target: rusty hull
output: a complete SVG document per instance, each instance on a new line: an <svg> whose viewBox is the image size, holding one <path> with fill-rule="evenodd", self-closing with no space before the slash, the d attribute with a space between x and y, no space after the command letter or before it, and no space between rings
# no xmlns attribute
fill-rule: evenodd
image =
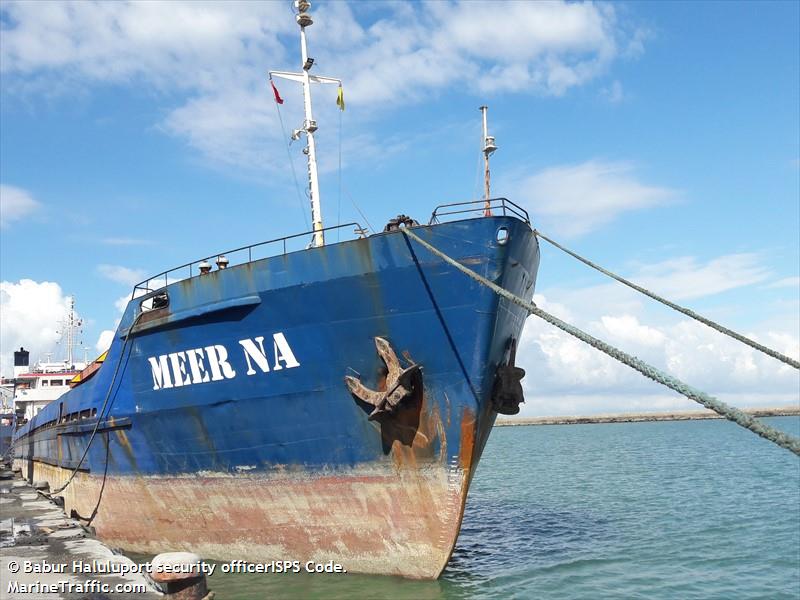
<svg viewBox="0 0 800 600"><path fill-rule="evenodd" d="M394 462L314 473L291 470L264 475L212 473L173 477L117 477L79 473L63 493L66 512L86 520L96 513L92 523L103 542L133 552L154 554L166 551L187 550L218 561L241 559L257 563L278 560L335 560L349 572L392 574L413 578L437 578L448 563L459 531L469 484L472 462L471 448L452 457L448 463L402 464L413 461L414 453L398 442L399 447ZM33 478L50 482L51 490L64 483L72 471L36 461L33 465ZM27 473L28 461L18 460L17 464Z"/></svg>
<svg viewBox="0 0 800 600"><path fill-rule="evenodd" d="M49 482L51 491L60 488L77 468L74 479L62 494L66 511L93 525L102 541L130 552L153 553L186 550L214 560L338 562L349 572L401 575L412 578L438 578L450 558L460 529L469 485L496 417L491 400L494 377L510 340L518 338L527 314L413 244L398 231L256 261L174 283L152 294L168 293L168 305L145 313L138 297L129 303L105 362L96 375L44 409L16 433L14 460L29 479ZM538 264L538 245L528 224L511 217L493 217L418 227L419 235L514 293L531 298ZM207 369L218 368L224 349L230 373L208 380L179 361L204 349ZM265 339L273 363L254 369L245 342ZM279 337L292 350L293 365L284 356L282 366L269 341Z"/></svg>

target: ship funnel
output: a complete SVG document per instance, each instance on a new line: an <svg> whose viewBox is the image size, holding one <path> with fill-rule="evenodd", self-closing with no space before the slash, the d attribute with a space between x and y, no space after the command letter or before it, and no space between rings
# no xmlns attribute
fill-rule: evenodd
<svg viewBox="0 0 800 600"><path fill-rule="evenodd" d="M29 370L29 352L22 347L19 350L14 352L14 367L13 372L15 378Z"/></svg>

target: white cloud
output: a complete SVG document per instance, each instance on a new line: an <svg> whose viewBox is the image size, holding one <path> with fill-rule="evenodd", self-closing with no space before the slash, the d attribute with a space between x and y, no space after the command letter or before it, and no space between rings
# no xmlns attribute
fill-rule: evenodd
<svg viewBox="0 0 800 600"><path fill-rule="evenodd" d="M614 80L610 86L606 87L601 90L601 96L605 98L610 104L620 104L625 98L625 96L622 85L618 80Z"/></svg>
<svg viewBox="0 0 800 600"><path fill-rule="evenodd" d="M554 394L526 392L526 402L522 406L521 416L580 416L622 413L671 412L703 409L700 405L678 394L670 395L668 389L663 394L656 393L652 391L634 396L621 396L615 393Z"/></svg>
<svg viewBox="0 0 800 600"><path fill-rule="evenodd" d="M280 144L285 144L287 140L280 140L281 132L271 99L264 90L264 82L259 82L255 87L243 90L222 90L218 93L209 93L191 99L184 105L172 111L163 123L164 130L183 138L194 148L217 161L228 165L253 167L270 166L263 151L271 140L275 149ZM299 124L302 120L292 119L289 124Z"/></svg>
<svg viewBox="0 0 800 600"><path fill-rule="evenodd" d="M763 281L769 277L770 271L759 263L759 255L751 253L736 253L715 258L702 265L693 257L681 257L641 267L635 277L634 282L672 300L681 300L702 297L749 285Z"/></svg>
<svg viewBox="0 0 800 600"><path fill-rule="evenodd" d="M126 294L115 301L114 305L116 309L117 309L119 313L124 313L127 306L131 299L131 294ZM143 293L141 290L137 290L137 295L141 295Z"/></svg>
<svg viewBox="0 0 800 600"><path fill-rule="evenodd" d="M267 141L277 141L279 133L265 77L266 69L297 68L298 34L288 3L278 2L5 2L0 63L8 88L31 86L31 80L41 80L43 89L82 93L86 81L142 86L162 91L170 104L162 129L178 136L215 162L278 170L273 160L283 161L282 149L272 145L276 160L264 156ZM483 96L507 92L558 96L601 77L616 60L634 55L630 48L642 49L643 29L630 30L610 4L545 2L470 2L382 3L369 12L358 5L359 21L349 3L333 2L314 6L315 25L308 34L311 53L317 60L315 72L344 79L348 106L361 106L360 115L427 99L430 95L456 88L475 91ZM288 129L299 124L299 102L286 102L284 118ZM315 104L323 123L326 110L335 111L332 98ZM360 136L357 123L349 131Z"/></svg>
<svg viewBox="0 0 800 600"><path fill-rule="evenodd" d="M793 288L800 290L800 277L786 277L766 285L764 287L772 289L773 288L782 288L786 287Z"/></svg>
<svg viewBox="0 0 800 600"><path fill-rule="evenodd" d="M75 78L127 84L140 79L164 89L212 89L229 84L239 69L254 56L283 54L276 34L288 31L293 24L287 7L281 3L221 2L172 2L6 2L2 8L8 18L3 27L2 71L8 73L37 74L48 71Z"/></svg>
<svg viewBox="0 0 800 600"><path fill-rule="evenodd" d="M114 329L106 330L102 330L95 345L95 347L98 353L102 353L110 347L117 329L119 325L121 318L116 318L114 324ZM124 312L131 299L131 294L127 294L120 297L113 304L120 315ZM143 290L137 290L136 293L137 296L144 294Z"/></svg>
<svg viewBox="0 0 800 600"><path fill-rule="evenodd" d="M631 315L622 315L618 317L610 316L603 316L601 319L603 325L610 335L624 341L628 341L645 346L661 346L665 340L664 334L659 330L640 324L637 318Z"/></svg>
<svg viewBox="0 0 800 600"><path fill-rule="evenodd" d="M33 198L29 192L20 188L4 184L0 184L0 227L7 227L11 222L23 219L35 212L41 207L41 204Z"/></svg>
<svg viewBox="0 0 800 600"><path fill-rule="evenodd" d="M0 281L0 357L0 374L9 377L13 371L13 352L23 346L31 352L31 360L44 359L44 352L52 351L59 338L59 324L68 312L68 297L64 295L60 286L52 282L38 282L28 279L23 279L18 282Z"/></svg>
<svg viewBox="0 0 800 600"><path fill-rule="evenodd" d="M434 2L421 4L391 4L390 14L365 27L356 22L348 5L343 3L328 3L318 10L322 23L345 23L349 37L343 38L322 28L315 35L314 42L324 64L344 77L352 103L369 107L394 105L422 100L446 88L470 86L483 96L511 92L558 96L577 86L584 85L605 73L613 62L626 52L621 51L637 33L625 31L612 6L589 3L543 2Z"/></svg>
<svg viewBox="0 0 800 600"><path fill-rule="evenodd" d="M515 195L542 225L543 232L550 232L554 235L577 236L598 228L612 221L622 213L663 204L675 198L675 190L643 184L635 178L633 166L629 163L591 160L580 164L555 166L531 175L519 173L501 178L499 187L516 190Z"/></svg>
<svg viewBox="0 0 800 600"><path fill-rule="evenodd" d="M677 301L712 296L723 292L746 287L760 282L769 277L770 270L760 263L760 255L753 253L736 253L701 261L696 257L680 257L649 264L635 264L627 269L610 267L611 271L670 300ZM614 281L602 284L576 288L551 288L550 293L566 306L591 306L596 314L639 314L644 304L655 302Z"/></svg>
<svg viewBox="0 0 800 600"><path fill-rule="evenodd" d="M610 343L679 379L716 397L737 396L745 397L743 406L778 405L796 402L800 391L796 370L693 321L674 321L655 327L646 327L647 335L641 336L641 326L626 331L635 331L634 335L619 341L599 324L584 317L571 322L598 338ZM668 390L647 379L635 371L535 317L530 317L525 326L518 356L518 365L526 370L525 396L533 401L526 407L526 414L534 414L531 407L538 407L538 414L560 414L548 409L541 403L541 398L580 397L603 397L605 404L586 412L595 413L646 410L640 399L660 394L669 394ZM751 338L795 358L800 354L800 339L788 332L767 331L763 333L745 332ZM654 408L684 409L693 407L690 401L682 400ZM624 321L625 316L611 318Z"/></svg>
<svg viewBox="0 0 800 600"><path fill-rule="evenodd" d="M97 265L97 272L104 277L112 281L131 287L143 281L146 275L144 271L140 269L132 269L124 266L104 264Z"/></svg>
<svg viewBox="0 0 800 600"><path fill-rule="evenodd" d="M800 394L800 379L796 370L680 314L667 312L639 294L616 283L574 288L553 288L535 295L534 300L539 307L707 393L740 406L780 406L796 403ZM535 317L528 317L520 344L518 362L527 372L524 384L528 402L522 412L527 415L588 414L657 410L685 410L699 407L694 403L670 392L631 369ZM698 298L752 285L769 277L769 271L759 262L760 254L728 254L704 261L693 257L681 257L646 265L636 265L631 279L655 288L670 298ZM740 331L744 335L795 359L800 357L797 302L779 302L766 308L763 319ZM731 309L718 305L709 316L731 313ZM723 319L723 325L737 326Z"/></svg>
<svg viewBox="0 0 800 600"><path fill-rule="evenodd" d="M97 341L95 345L96 350L100 354L104 352L109 349L114 338L115 331L111 330L103 330L100 334Z"/></svg>

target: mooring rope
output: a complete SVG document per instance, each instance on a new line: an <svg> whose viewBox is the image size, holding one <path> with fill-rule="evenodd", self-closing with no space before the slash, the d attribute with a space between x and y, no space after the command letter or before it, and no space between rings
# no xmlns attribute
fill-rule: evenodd
<svg viewBox="0 0 800 600"><path fill-rule="evenodd" d="M129 328L121 349L120 356L112 376L110 385L100 410L97 416L97 421L92 431L88 441L79 461L64 484L49 494L52 496L61 493L70 485L82 465L97 434L101 424L108 413L106 413L107 407L109 412L116 397L115 393L110 405L108 404L124 357L126 368L131 353L125 358L125 351L131 338L133 337L133 329L145 312L142 311L137 314ZM108 455L106 455L106 466L107 468Z"/></svg>
<svg viewBox="0 0 800 600"><path fill-rule="evenodd" d="M667 306L692 318L722 333L797 369L800 369L800 362L767 347L759 343L698 314L689 309L674 303L614 273L609 271L559 244L535 229L534 234L583 263L633 289Z"/></svg>
<svg viewBox="0 0 800 600"><path fill-rule="evenodd" d="M479 283L489 288L497 294L571 335L636 370L645 376L699 403L726 418L770 441L800 456L800 440L761 422L742 411L704 393L644 362L584 332L578 328L563 321L508 291L463 265L421 238L412 229L402 228L403 234L417 242L432 253Z"/></svg>

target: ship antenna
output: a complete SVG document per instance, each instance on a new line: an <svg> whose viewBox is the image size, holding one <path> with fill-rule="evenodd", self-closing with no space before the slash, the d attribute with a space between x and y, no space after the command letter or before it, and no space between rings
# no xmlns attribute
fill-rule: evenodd
<svg viewBox="0 0 800 600"><path fill-rule="evenodd" d="M69 309L65 319L62 323L62 336L66 333L66 350L67 352L66 361L68 368L72 368L74 356L74 348L77 344L76 337L76 330L82 326L82 321L76 317L75 310L75 296L69 296Z"/></svg>
<svg viewBox="0 0 800 600"><path fill-rule="evenodd" d="M490 201L490 179L489 156L497 150L494 137L488 135L487 116L488 107L484 105L479 108L482 113L483 127L483 136L484 148L483 146L484 162L485 186L484 195L485 203L484 212L484 216L492 216Z"/></svg>
<svg viewBox="0 0 800 600"><path fill-rule="evenodd" d="M303 151L307 156L310 200L314 235L313 242L313 247L320 247L324 245L324 237L316 156L314 133L318 128L316 122L313 118L311 99L311 83L337 83L341 89L341 80L333 78L314 75L309 74L315 59L308 57L305 29L314 23L308 11L312 3L308 0L295 0L294 6L297 11L296 20L300 28L300 33L302 72L298 73L275 71L269 71L270 78L275 77L301 82L303 89L305 118L301 128L294 130L291 136L293 140L298 140L301 134L306 134L307 144ZM276 91L276 101L283 102L279 97ZM339 107L343 108L343 100Z"/></svg>
<svg viewBox="0 0 800 600"><path fill-rule="evenodd" d="M69 302L69 311L67 319L67 364L72 366L73 362L74 334L74 326L75 316L74 311L75 301L74 296L71 296Z"/></svg>

